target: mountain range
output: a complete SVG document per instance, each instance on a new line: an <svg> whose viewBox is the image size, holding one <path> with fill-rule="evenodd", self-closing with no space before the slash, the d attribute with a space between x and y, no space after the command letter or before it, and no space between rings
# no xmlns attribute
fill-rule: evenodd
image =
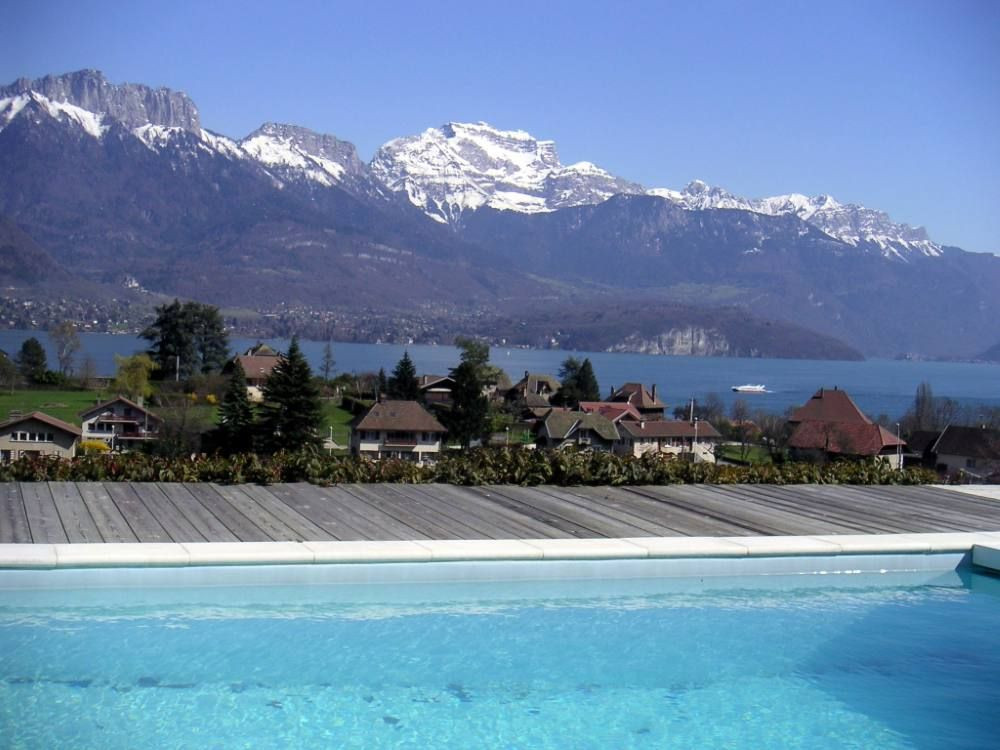
<svg viewBox="0 0 1000 750"><path fill-rule="evenodd" d="M0 86L0 279L10 295L173 295L262 312L294 306L356 312L391 311L501 334L507 342L655 352L760 356L974 356L1000 339L1000 259L932 242L923 229L896 223L881 211L820 196L793 194L750 200L695 180L680 190L643 186L587 162L563 165L554 142L480 123L451 123L387 142L366 164L350 142L293 125L267 123L240 140L203 129L197 107L184 93L134 84L112 85L97 71L87 70ZM748 331L782 331L755 347Z"/></svg>

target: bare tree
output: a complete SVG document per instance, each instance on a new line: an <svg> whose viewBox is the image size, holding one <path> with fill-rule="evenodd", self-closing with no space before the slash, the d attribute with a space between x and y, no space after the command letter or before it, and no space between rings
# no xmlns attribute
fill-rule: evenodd
<svg viewBox="0 0 1000 750"><path fill-rule="evenodd" d="M65 376L71 375L73 368L73 361L76 354L80 349L81 345L76 325L72 322L67 320L60 323L49 330L49 334L55 346L60 372Z"/></svg>

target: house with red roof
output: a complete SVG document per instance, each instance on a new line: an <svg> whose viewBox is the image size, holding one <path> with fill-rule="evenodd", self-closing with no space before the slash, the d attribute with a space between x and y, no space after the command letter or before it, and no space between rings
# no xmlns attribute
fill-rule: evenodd
<svg viewBox="0 0 1000 750"><path fill-rule="evenodd" d="M788 444L793 459L801 460L824 461L840 459L880 458L895 468L901 468L905 442L880 425L873 423L857 406L847 393L838 389L825 389L821 388L805 404L794 411L788 421L792 429Z"/></svg>
<svg viewBox="0 0 1000 750"><path fill-rule="evenodd" d="M629 382L616 389L612 387L608 402L615 403L629 404L637 410L641 417L647 420L663 420L667 405L657 397L657 387L654 383L651 390L647 390L641 383Z"/></svg>
<svg viewBox="0 0 1000 750"><path fill-rule="evenodd" d="M233 365L238 362L241 366L246 377L248 398L255 402L260 402L264 399L262 389L274 368L281 360L281 354L265 343L258 343L243 354L235 357L226 369L227 372L231 371Z"/></svg>

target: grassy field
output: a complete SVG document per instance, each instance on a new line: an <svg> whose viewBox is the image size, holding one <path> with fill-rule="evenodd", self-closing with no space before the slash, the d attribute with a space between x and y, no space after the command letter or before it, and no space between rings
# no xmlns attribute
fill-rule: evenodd
<svg viewBox="0 0 1000 750"><path fill-rule="evenodd" d="M26 414L35 411L40 411L71 424L80 425L79 413L108 395L103 392L84 390L13 390L0 393L0 421L6 421L11 411L19 411Z"/></svg>
<svg viewBox="0 0 1000 750"><path fill-rule="evenodd" d="M351 413L335 405L333 401L324 401L323 407L324 423L324 438L330 434L330 428L333 427L333 438L338 444L347 447L349 439L349 423L353 417Z"/></svg>
<svg viewBox="0 0 1000 750"><path fill-rule="evenodd" d="M765 447L756 445L748 445L746 448L746 457L744 458L739 444L725 444L720 446L717 455L720 458L736 462L741 462L745 461L751 464L769 464L773 462L769 452Z"/></svg>

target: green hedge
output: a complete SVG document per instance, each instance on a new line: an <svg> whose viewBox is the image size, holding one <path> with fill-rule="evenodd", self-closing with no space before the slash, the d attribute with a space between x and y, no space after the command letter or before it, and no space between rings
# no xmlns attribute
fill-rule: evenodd
<svg viewBox="0 0 1000 750"><path fill-rule="evenodd" d="M787 484L922 484L937 481L935 473L922 469L893 470L878 462L843 462L821 465L794 463L778 465L722 466L705 463L694 464L657 454L637 458L592 452L558 451L530 451L501 447L477 449L444 457L433 466L421 467L404 460L373 461L365 458L330 456L318 453L279 453L272 456L240 455L229 457L216 456L182 459L135 454L78 457L70 461L50 458L24 458L0 467L0 481L139 481L253 483L307 482L324 485L340 483L444 483L460 485L506 484L527 485L627 485L697 483L718 484L748 483Z"/></svg>

